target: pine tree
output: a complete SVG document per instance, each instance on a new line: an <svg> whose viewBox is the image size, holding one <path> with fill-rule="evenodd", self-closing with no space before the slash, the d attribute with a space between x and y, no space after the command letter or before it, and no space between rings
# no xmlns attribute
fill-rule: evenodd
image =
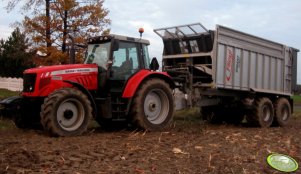
<svg viewBox="0 0 301 174"><path fill-rule="evenodd" d="M10 37L5 41L2 39L0 42L0 48L1 52L0 57L0 76L5 77L22 77L23 75L23 71L28 68L33 67L32 60L34 53L29 51L29 48L28 41L26 38L25 34L21 33L19 28L16 28L12 33Z"/></svg>

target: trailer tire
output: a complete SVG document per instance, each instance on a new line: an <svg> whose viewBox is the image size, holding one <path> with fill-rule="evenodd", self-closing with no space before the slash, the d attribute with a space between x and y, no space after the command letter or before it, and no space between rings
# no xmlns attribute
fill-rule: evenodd
<svg viewBox="0 0 301 174"><path fill-rule="evenodd" d="M274 105L275 111L275 121L276 125L282 126L286 126L289 123L291 115L291 107L289 101L285 98L279 98Z"/></svg>
<svg viewBox="0 0 301 174"><path fill-rule="evenodd" d="M91 104L89 100L86 95L79 90L72 88L64 88L57 90L52 93L46 98L45 97L44 103L41 108L41 112L40 114L41 118L41 122L45 130L52 136L75 136L80 135L86 131L89 123L92 117L92 109Z"/></svg>
<svg viewBox="0 0 301 174"><path fill-rule="evenodd" d="M131 121L134 125L142 129L149 131L160 131L165 129L169 127L173 118L174 108L174 103L173 98L172 91L169 85L165 81L156 78L152 78L143 83L140 87L136 93L134 97L132 106L130 111Z"/></svg>
<svg viewBox="0 0 301 174"><path fill-rule="evenodd" d="M274 117L274 112L273 105L270 99L265 97L261 98L259 98L255 103L255 108L250 111L252 112L248 112L247 115L247 119L248 123L249 123L256 126L265 127L269 127L272 125Z"/></svg>

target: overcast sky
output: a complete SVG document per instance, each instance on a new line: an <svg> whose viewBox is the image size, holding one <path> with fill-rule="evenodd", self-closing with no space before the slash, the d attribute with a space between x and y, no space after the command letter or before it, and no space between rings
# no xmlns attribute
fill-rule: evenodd
<svg viewBox="0 0 301 174"><path fill-rule="evenodd" d="M110 11L109 16L112 20L111 33L131 36L135 37L139 37L138 28L142 26L145 30L143 37L150 40L151 44L149 50L151 57L156 57L161 60L162 48L162 42L159 36L155 35L152 29L172 26L200 22L207 28L214 30L216 24L227 26L235 29L281 43L301 50L301 0L254 0L250 1L242 0L182 0L181 1L171 0L106 0L104 6ZM0 12L0 38L7 38L11 33L13 29L9 27L9 24L17 20L21 21L23 17L16 9L9 14L2 8L5 4L2 0ZM298 82L301 83L301 60L298 63ZM301 59L300 52L299 59Z"/></svg>

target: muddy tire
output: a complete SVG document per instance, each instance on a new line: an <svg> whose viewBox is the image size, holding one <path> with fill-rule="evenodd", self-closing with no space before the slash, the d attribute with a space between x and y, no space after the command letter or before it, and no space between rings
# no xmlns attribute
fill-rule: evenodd
<svg viewBox="0 0 301 174"><path fill-rule="evenodd" d="M275 110L275 121L274 121L276 125L282 126L286 126L289 122L291 117L291 107L289 101L285 98L280 98L275 102L274 106Z"/></svg>
<svg viewBox="0 0 301 174"><path fill-rule="evenodd" d="M70 88L64 88L55 91L46 98L45 97L44 103L41 108L41 112L40 114L41 118L41 122L45 130L52 136L75 136L80 135L85 132L90 121L92 117L92 110L90 102L86 95L80 91L76 89Z"/></svg>
<svg viewBox="0 0 301 174"><path fill-rule="evenodd" d="M272 125L274 117L274 112L273 105L270 99L265 97L256 99L255 108L248 112L246 117L249 124L256 126L265 127L269 127Z"/></svg>
<svg viewBox="0 0 301 174"><path fill-rule="evenodd" d="M133 124L138 127L145 130L152 131L160 131L166 129L170 124L173 118L174 108L174 104L172 92L169 85L165 81L158 79L153 78L148 80L142 84L136 93L134 97L133 102L130 113L131 119Z"/></svg>
<svg viewBox="0 0 301 174"><path fill-rule="evenodd" d="M219 107L213 106L209 106L205 107L202 107L201 110L201 117L203 120L208 122L209 123L214 124L218 124L222 123L223 120L222 119L221 112L222 114L221 110L223 110Z"/></svg>

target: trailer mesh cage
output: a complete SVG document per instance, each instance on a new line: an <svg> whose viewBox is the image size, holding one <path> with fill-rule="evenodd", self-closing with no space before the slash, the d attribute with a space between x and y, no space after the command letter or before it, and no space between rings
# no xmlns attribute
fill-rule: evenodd
<svg viewBox="0 0 301 174"><path fill-rule="evenodd" d="M207 52L212 50L213 46L213 40L214 36L213 32L208 30L200 23L194 23L196 24L191 24L171 27L156 29L153 31L157 34L163 39L164 45L164 55L186 54L189 53Z"/></svg>

